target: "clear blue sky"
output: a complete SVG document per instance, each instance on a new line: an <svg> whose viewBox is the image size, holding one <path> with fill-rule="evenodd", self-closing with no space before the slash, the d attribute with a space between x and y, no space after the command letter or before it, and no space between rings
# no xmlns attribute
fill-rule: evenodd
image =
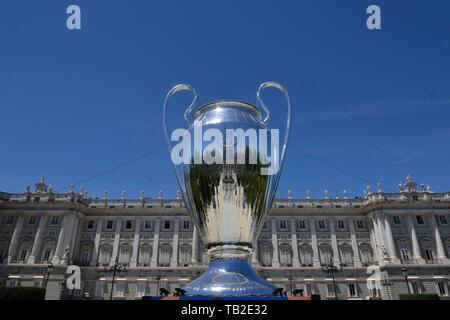
<svg viewBox="0 0 450 320"><path fill-rule="evenodd" d="M42 174L58 189L133 159L163 145L161 114L164 95L176 83L191 83L203 95L216 98L238 98L254 102L256 87L263 81L274 80L284 84L290 92L294 110L291 143L314 156L371 181L380 182L392 189L408 174L430 185L436 191L450 190L450 1L223 1L101 1L81 0L35 1L5 0L0 5L0 191L23 192L26 183L34 184ZM84 183L90 196L101 196L105 189L115 198L125 189L129 197L137 197L140 190L155 198L159 190L173 198L177 189L167 150L163 150ZM289 148L278 194L285 195L290 188L296 197L304 197L308 188L315 197L322 197L326 188L332 195L345 189L353 196L361 195L366 183ZM66 9L69 4L78 4L82 11L82 31L66 30ZM366 7L371 4L380 5L382 12L382 30L370 31L366 28Z"/></svg>

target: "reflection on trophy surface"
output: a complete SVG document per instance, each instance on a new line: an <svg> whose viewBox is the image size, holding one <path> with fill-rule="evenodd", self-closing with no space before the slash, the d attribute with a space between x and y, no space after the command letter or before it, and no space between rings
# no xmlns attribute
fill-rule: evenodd
<svg viewBox="0 0 450 320"><path fill-rule="evenodd" d="M164 126L178 182L188 211L194 221L207 248L211 261L209 268L204 274L186 286L187 295L250 296L258 296L271 295L275 288L253 272L248 260L253 252L253 247L264 220L272 204L280 175L280 171L288 138L290 118L290 102L286 91L280 84L268 82L261 85L257 93L260 108L245 102L230 100L216 101L194 109L197 97L194 89L187 85L176 85L167 95L164 111ZM187 142L183 151L173 141L180 141L168 132L166 111L169 98L177 92L184 90L191 91L194 95L194 100L184 114L187 125L186 132L177 136L186 140L196 136L194 143ZM278 146L278 129L269 130L266 124L269 117L269 112L260 97L260 91L270 87L277 88L284 93L287 103L287 122L282 149ZM182 154L183 161L176 160L178 154ZM261 111L265 112L264 119ZM193 119L189 118L193 112Z"/></svg>

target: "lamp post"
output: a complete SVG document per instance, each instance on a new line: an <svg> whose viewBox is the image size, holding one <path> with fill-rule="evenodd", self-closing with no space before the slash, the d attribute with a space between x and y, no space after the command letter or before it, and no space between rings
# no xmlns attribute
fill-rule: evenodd
<svg viewBox="0 0 450 320"><path fill-rule="evenodd" d="M126 264L123 264L117 263L117 258L116 260L112 266L105 266L104 269L105 272L111 272L113 273L112 278L112 282L110 296L110 300L114 299L113 298L113 293L115 281L116 274L121 272L125 272L127 271L127 267Z"/></svg>
<svg viewBox="0 0 450 320"><path fill-rule="evenodd" d="M411 294L411 290L410 290L408 278L408 273L407 268L403 267L402 266L401 270L404 277L405 281L408 291L409 294Z"/></svg>
<svg viewBox="0 0 450 320"><path fill-rule="evenodd" d="M333 286L334 294L336 301L338 298L337 293L337 289L335 279L335 274L338 272L343 270L342 264L338 265L340 266L335 266L333 262L331 260L329 264L323 264L321 265L322 269L322 271L328 274L329 273L331 274Z"/></svg>
<svg viewBox="0 0 450 320"><path fill-rule="evenodd" d="M389 280L387 279L386 275L384 275L384 279L381 281L381 285L386 287L388 296L388 299L391 300L390 289L388 288L394 284Z"/></svg>
<svg viewBox="0 0 450 320"><path fill-rule="evenodd" d="M44 287L46 291L48 283L49 277L50 275L53 270L54 266L53 263L49 262L47 265L47 274L45 280Z"/></svg>
<svg viewBox="0 0 450 320"><path fill-rule="evenodd" d="M161 276L159 275L158 275L154 277L155 278L153 279L157 281L156 293L157 297L159 294L160 284Z"/></svg>

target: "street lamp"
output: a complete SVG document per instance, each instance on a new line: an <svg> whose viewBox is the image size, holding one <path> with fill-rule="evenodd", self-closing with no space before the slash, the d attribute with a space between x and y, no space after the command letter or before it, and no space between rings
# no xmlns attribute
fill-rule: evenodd
<svg viewBox="0 0 450 320"><path fill-rule="evenodd" d="M153 278L153 279L157 281L156 295L159 295L160 283L161 277L162 276L158 275Z"/></svg>
<svg viewBox="0 0 450 320"><path fill-rule="evenodd" d="M47 265L47 273L44 286L45 290L47 289L47 286L50 274L53 270L54 266L53 263L49 262Z"/></svg>
<svg viewBox="0 0 450 320"><path fill-rule="evenodd" d="M112 278L112 282L110 296L110 300L114 299L113 298L113 293L115 281L115 278L117 273L126 272L127 270L127 265L125 264L121 264L117 263L117 259L112 266L105 266L104 269L105 272L112 272L113 274Z"/></svg>
<svg viewBox="0 0 450 320"><path fill-rule="evenodd" d="M331 260L329 264L323 264L321 265L322 269L322 272L329 273L331 274L332 278L333 287L335 299L337 300L338 298L337 293L337 289L335 279L335 273L339 273L338 272L343 270L343 268L342 264L339 264L339 266L335 266L333 262Z"/></svg>
<svg viewBox="0 0 450 320"><path fill-rule="evenodd" d="M411 291L409 285L408 276L408 272L406 267L402 267L401 270L403 275L405 279L406 284L408 291L409 294L411 294Z"/></svg>
<svg viewBox="0 0 450 320"><path fill-rule="evenodd" d="M393 281L392 283L391 281L387 279L386 275L384 275L384 279L381 281L381 285L386 287L388 296L388 299L391 300L390 290L389 287L393 285Z"/></svg>

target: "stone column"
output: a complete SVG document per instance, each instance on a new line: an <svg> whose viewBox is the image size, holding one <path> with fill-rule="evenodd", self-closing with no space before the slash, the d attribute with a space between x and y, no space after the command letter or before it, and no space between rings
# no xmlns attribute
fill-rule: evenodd
<svg viewBox="0 0 450 320"><path fill-rule="evenodd" d="M52 263L55 264L59 264L64 253L65 246L65 242L67 237L67 233L68 225L70 217L67 215L63 217L61 224L60 232L59 233L57 245L55 251L55 253L52 259Z"/></svg>
<svg viewBox="0 0 450 320"><path fill-rule="evenodd" d="M272 240L273 252L272 263L272 267L280 267L279 260L278 247L277 230L276 225L276 221L277 220L273 219L271 221Z"/></svg>
<svg viewBox="0 0 450 320"><path fill-rule="evenodd" d="M389 252L391 256L391 262L394 264L400 264L400 260L398 257L396 248L393 236L389 219L387 215L385 215L384 218L387 241L389 249Z"/></svg>
<svg viewBox="0 0 450 320"><path fill-rule="evenodd" d="M299 255L298 246L297 236L296 229L295 219L291 219L290 221L291 227L291 239L293 254L293 261L292 263L293 267L300 267Z"/></svg>
<svg viewBox="0 0 450 320"><path fill-rule="evenodd" d="M258 266L260 263L258 257L258 239L256 239L253 250L252 259L252 264L256 266Z"/></svg>
<svg viewBox="0 0 450 320"><path fill-rule="evenodd" d="M97 222L96 231L94 242L94 247L90 264L90 266L97 266L98 262L100 246L101 237L102 227L103 220L99 219L95 222Z"/></svg>
<svg viewBox="0 0 450 320"><path fill-rule="evenodd" d="M442 263L446 263L447 265L450 261L446 256L445 251L440 233L438 227L436 220L436 218L434 214L433 214L428 217L436 245L436 248L437 258L441 260Z"/></svg>
<svg viewBox="0 0 450 320"><path fill-rule="evenodd" d="M141 219L136 219L135 227L135 231L133 243L132 254L130 262L130 267L137 267L138 254L139 248L140 239Z"/></svg>
<svg viewBox="0 0 450 320"><path fill-rule="evenodd" d="M47 216L44 214L40 216L39 224L36 233L34 241L32 250L27 262L29 264L34 264L36 260L36 257L39 253L41 248L43 235L44 235L47 220Z"/></svg>
<svg viewBox="0 0 450 320"><path fill-rule="evenodd" d="M330 225L331 241L333 253L333 258L335 266L340 264L340 256L337 241L336 233L335 228L334 219L330 219L329 222Z"/></svg>
<svg viewBox="0 0 450 320"><path fill-rule="evenodd" d="M362 266L359 252L359 249L356 236L354 223L355 223L354 219L349 219L349 226L351 238L351 242L352 248L354 254L353 259L355 268L356 267L360 267Z"/></svg>
<svg viewBox="0 0 450 320"><path fill-rule="evenodd" d="M175 219L174 233L172 245L172 255L170 263L171 268L172 267L177 267L178 265L178 255L179 235L179 227L180 221L179 219Z"/></svg>
<svg viewBox="0 0 450 320"><path fill-rule="evenodd" d="M378 225L377 220L377 219L373 214L372 219L373 227L374 245L375 245L374 252L376 253L379 264L379 265L383 265L385 264L383 250L382 252L383 241L382 237L380 237Z"/></svg>
<svg viewBox="0 0 450 320"><path fill-rule="evenodd" d="M113 245L113 250L110 262L110 266L113 266L115 262L119 261L118 260L119 252L120 238L121 232L122 220L121 219L117 219L116 224L116 228L114 240Z"/></svg>
<svg viewBox="0 0 450 320"><path fill-rule="evenodd" d="M16 256L19 243L19 238L20 238L23 226L24 218L22 215L19 215L17 221L11 240L9 247L8 254L8 263L11 263Z"/></svg>
<svg viewBox="0 0 450 320"><path fill-rule="evenodd" d="M158 218L155 222L154 231L153 244L152 251L152 255L150 265L150 267L157 267L158 263L159 240L159 233L160 221Z"/></svg>
<svg viewBox="0 0 450 320"><path fill-rule="evenodd" d="M410 215L407 215L406 217L409 234L410 236L413 253L413 258L420 264L426 263L422 256L414 225Z"/></svg>
<svg viewBox="0 0 450 320"><path fill-rule="evenodd" d="M315 221L314 219L310 219L310 224L311 240L311 244L313 252L313 266L316 267L320 267L319 249L318 247L317 236L315 226Z"/></svg>
<svg viewBox="0 0 450 320"><path fill-rule="evenodd" d="M198 245L199 241L198 236L198 231L196 226L195 224L193 225L192 252L191 261L192 265L197 265L198 263Z"/></svg>

